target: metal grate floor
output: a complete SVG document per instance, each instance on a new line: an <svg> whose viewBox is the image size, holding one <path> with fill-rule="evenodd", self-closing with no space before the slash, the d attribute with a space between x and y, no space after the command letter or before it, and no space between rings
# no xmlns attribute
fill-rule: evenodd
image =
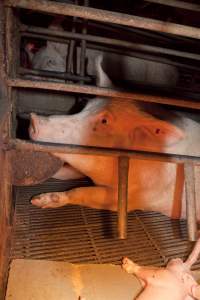
<svg viewBox="0 0 200 300"><path fill-rule="evenodd" d="M146 265L148 264L161 266L165 264L169 258L176 257L185 258L191 250L192 244L187 241L186 229L186 225L185 221L172 220L158 213L137 211L131 212L128 216L128 240L119 240L117 237L117 214L112 212L71 205L56 209L48 209L46 210L35 207L30 204L30 198L34 195L42 192L57 191L63 191L78 185L77 182L71 181L64 182L50 179L43 184L32 187L16 187L16 194L15 230L13 234L12 247L12 258L43 259L61 261L67 261L73 263L107 263L120 264L122 256L128 256L136 262ZM83 186L88 185L88 180L82 179L78 184ZM200 267L200 259L194 267L195 270Z"/></svg>

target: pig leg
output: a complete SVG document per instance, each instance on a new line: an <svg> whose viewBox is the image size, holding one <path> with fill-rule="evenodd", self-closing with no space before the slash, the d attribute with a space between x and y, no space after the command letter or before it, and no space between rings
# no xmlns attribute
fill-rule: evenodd
<svg viewBox="0 0 200 300"><path fill-rule="evenodd" d="M192 291L192 296L196 299L200 300L200 285L195 285L197 286L193 286Z"/></svg>
<svg viewBox="0 0 200 300"><path fill-rule="evenodd" d="M85 177L85 175L77 170L71 166L67 164L63 164L65 165L57 171L53 176L53 178L59 179L62 180L75 179L79 179Z"/></svg>
<svg viewBox="0 0 200 300"><path fill-rule="evenodd" d="M148 279L150 277L154 277L155 271L159 269L155 267L150 268L146 268L142 266L140 266L129 259L125 257L123 260L122 267L125 270L130 274L133 274L137 276L141 283L143 287L145 287Z"/></svg>
<svg viewBox="0 0 200 300"><path fill-rule="evenodd" d="M196 262L200 253L200 238L199 238L196 243L193 249L193 250L186 261L184 262L186 263L184 263L187 268L190 269L192 265Z"/></svg>
<svg viewBox="0 0 200 300"><path fill-rule="evenodd" d="M71 190L64 192L59 192L45 193L34 197L31 201L32 204L42 208L55 208L63 206L69 204L74 204L86 206L101 209L108 209L113 210L116 206L114 199L114 193L112 189L108 187L98 186L92 187L83 187L75 188Z"/></svg>

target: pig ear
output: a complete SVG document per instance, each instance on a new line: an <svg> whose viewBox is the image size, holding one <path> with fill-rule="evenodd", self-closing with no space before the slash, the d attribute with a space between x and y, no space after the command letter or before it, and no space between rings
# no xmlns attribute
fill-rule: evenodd
<svg viewBox="0 0 200 300"><path fill-rule="evenodd" d="M142 145L146 144L150 146L154 146L158 145L167 147L177 143L184 138L184 134L182 130L175 126L167 122L161 120L155 119L150 119L144 121L141 125L135 128L132 134L133 142L137 144L142 144Z"/></svg>
<svg viewBox="0 0 200 300"><path fill-rule="evenodd" d="M113 86L112 82L107 75L103 70L102 64L103 60L103 55L98 55L95 60L95 65L97 72L97 78L96 82L97 86L101 87L105 87L112 88Z"/></svg>

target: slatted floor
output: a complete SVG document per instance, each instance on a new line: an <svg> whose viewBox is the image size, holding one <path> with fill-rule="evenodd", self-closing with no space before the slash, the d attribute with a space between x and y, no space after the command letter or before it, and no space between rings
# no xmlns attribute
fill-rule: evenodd
<svg viewBox="0 0 200 300"><path fill-rule="evenodd" d="M12 243L12 258L43 259L62 261L66 261L74 263L109 263L120 264L122 256L127 256L139 263L147 265L150 264L162 266L172 257L180 257L185 258L193 246L187 240L185 221L172 220L158 213L136 211L128 215L128 240L119 240L117 237L117 214L112 212L71 205L55 209L42 209L35 207L30 204L30 199L32 196L42 192L61 191L74 187L78 184L73 181L63 182L52 179L43 184L32 187L24 187L16 188L16 199L15 230ZM88 181L84 179L78 183L83 186L88 185ZM194 267L196 269L200 267L200 259Z"/></svg>

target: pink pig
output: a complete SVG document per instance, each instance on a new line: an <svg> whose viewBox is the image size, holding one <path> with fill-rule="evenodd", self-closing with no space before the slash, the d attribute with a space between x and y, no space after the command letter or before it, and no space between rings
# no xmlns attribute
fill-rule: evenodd
<svg viewBox="0 0 200 300"><path fill-rule="evenodd" d="M200 286L193 277L190 271L191 266L194 264L197 259L200 252L200 238L199 238L192 252L186 261L184 263L180 258L172 259L170 260L165 268L152 267L148 267L140 266L129 259L124 257L122 266L128 273L136 275L140 281L143 287L142 292L138 295L137 300L185 300L200 299Z"/></svg>

